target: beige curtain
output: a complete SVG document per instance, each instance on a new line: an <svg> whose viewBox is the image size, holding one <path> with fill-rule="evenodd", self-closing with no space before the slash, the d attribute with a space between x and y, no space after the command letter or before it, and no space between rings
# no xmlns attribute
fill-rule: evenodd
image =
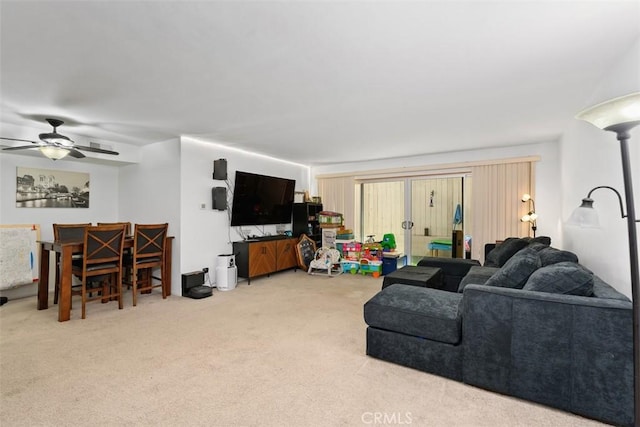
<svg viewBox="0 0 640 427"><path fill-rule="evenodd" d="M535 199L533 183L534 162L521 162L489 165L481 165L472 167L473 186L472 201L473 228L471 232L472 238L472 258L484 261L484 244L502 240L508 237L529 236L531 232L531 226L529 222L524 223L519 220L528 210L528 205L520 200L523 194L528 193Z"/></svg>
<svg viewBox="0 0 640 427"><path fill-rule="evenodd" d="M324 178L318 178L318 193L322 200L323 208L325 210L342 213L343 214L346 228L353 229L355 224L356 200L355 181L353 176L346 177Z"/></svg>

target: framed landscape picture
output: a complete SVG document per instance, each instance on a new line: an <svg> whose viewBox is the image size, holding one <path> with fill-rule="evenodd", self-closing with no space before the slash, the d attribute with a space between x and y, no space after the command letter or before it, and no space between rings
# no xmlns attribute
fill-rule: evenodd
<svg viewBox="0 0 640 427"><path fill-rule="evenodd" d="M89 208L90 173L74 172L55 170L17 167L16 178L16 207L35 208Z"/></svg>

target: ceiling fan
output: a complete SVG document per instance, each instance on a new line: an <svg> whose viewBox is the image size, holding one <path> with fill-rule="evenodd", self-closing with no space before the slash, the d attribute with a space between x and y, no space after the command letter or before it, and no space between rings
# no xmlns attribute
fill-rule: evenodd
<svg viewBox="0 0 640 427"><path fill-rule="evenodd" d="M69 155L75 158L84 158L85 156L80 150L113 155L117 155L120 153L113 151L94 147L77 145L68 137L57 133L57 127L61 126L64 122L62 120L47 118L46 120L53 128L53 132L39 134L40 142L21 139L0 137L0 139L23 142L28 142L36 145L28 145L4 148L3 151L7 151L29 149L37 149L41 151L43 155L53 160L59 160Z"/></svg>

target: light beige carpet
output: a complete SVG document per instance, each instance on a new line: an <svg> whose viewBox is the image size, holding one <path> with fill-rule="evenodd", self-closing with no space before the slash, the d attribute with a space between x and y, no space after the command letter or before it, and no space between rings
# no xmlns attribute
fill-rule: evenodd
<svg viewBox="0 0 640 427"><path fill-rule="evenodd" d="M242 281L235 290L224 292L215 291L213 296L199 301L176 296L163 300L159 294L141 296L137 307L132 307L130 291L125 294L125 309L117 310L117 303L87 305L87 320L80 319L80 301L75 299L70 322L57 323L57 306L37 312L35 297L10 301L0 308L0 424L4 427L33 425L86 426L93 425L320 426L349 425L490 426L577 426L600 425L590 420L365 356L365 327L361 306L380 289L382 279L350 274L329 278L290 271L252 281L250 286Z"/></svg>

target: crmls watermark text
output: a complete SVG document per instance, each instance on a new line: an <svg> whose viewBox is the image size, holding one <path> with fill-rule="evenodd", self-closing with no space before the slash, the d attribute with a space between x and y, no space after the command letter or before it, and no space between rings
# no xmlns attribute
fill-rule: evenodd
<svg viewBox="0 0 640 427"><path fill-rule="evenodd" d="M361 419L364 424L375 425L408 425L412 424L412 416L410 412L400 413L402 412L365 412L361 415Z"/></svg>

